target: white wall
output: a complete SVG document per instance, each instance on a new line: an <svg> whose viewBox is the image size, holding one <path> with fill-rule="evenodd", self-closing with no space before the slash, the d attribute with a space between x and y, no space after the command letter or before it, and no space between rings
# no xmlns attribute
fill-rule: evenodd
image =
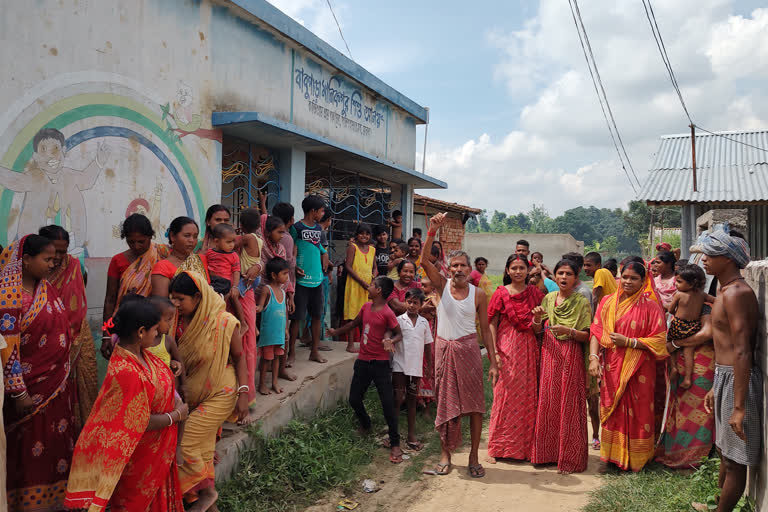
<svg viewBox="0 0 768 512"><path fill-rule="evenodd" d="M256 111L313 133L413 169L415 156L415 123L405 111L377 97L353 79L344 76L261 21L224 0L132 0L128 2L39 0L2 3L0 58L5 78L0 81L0 243L4 245L51 222L65 226L71 232L73 253L86 254L91 273L88 291L91 309L102 306L106 265L110 257L126 248L119 235L121 221L131 212L146 213L159 236L174 217L185 214L200 220L208 206L221 200L221 131L212 129L211 114L215 111ZM45 142L34 148L35 135L46 129L53 130Z"/></svg>
<svg viewBox="0 0 768 512"><path fill-rule="evenodd" d="M482 256L489 260L488 271L493 274L502 274L507 259L515 250L517 240L524 239L529 242L531 252L541 252L544 256L545 263L552 268L559 260L562 255L568 252L574 252L583 253L584 243L576 240L570 234L529 234L466 233L464 240L464 249L472 259Z"/></svg>

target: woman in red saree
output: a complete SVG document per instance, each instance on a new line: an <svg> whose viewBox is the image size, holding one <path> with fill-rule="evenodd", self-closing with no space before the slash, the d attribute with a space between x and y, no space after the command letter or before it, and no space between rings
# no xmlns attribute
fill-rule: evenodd
<svg viewBox="0 0 768 512"><path fill-rule="evenodd" d="M590 375L597 376L602 375L600 392L601 448L601 460L605 463L612 463L624 470L640 471L655 453L655 427L654 396L656 384L657 361L667 357L665 313L653 288L650 276L642 263L633 259L622 268L621 285L616 293L603 298L597 310L591 330L590 357Z"/></svg>
<svg viewBox="0 0 768 512"><path fill-rule="evenodd" d="M75 392L70 377L70 343L68 318L65 308L54 287L44 280L54 265L55 249L50 240L38 235L28 235L5 249L0 257L0 331L8 345L2 351L5 391L8 398L5 409L5 430L7 442L7 468L8 511L62 511L64 497L75 438L73 405Z"/></svg>
<svg viewBox="0 0 768 512"><path fill-rule="evenodd" d="M160 311L143 297L124 302L113 319L113 330L119 339L109 363L107 375L90 416L76 444L66 495L65 506L71 509L86 509L90 512L102 511L109 505L113 512L184 512L176 464L177 424L187 418L188 407L175 397L174 376L164 362L146 350L154 343L160 318Z"/></svg>
<svg viewBox="0 0 768 512"><path fill-rule="evenodd" d="M69 317L69 334L72 341L70 352L70 374L76 390L76 401L73 409L75 414L75 424L77 431L81 429L89 415L98 391L98 376L93 337L86 318L87 308L85 281L79 260L68 253L69 243L69 233L63 228L55 224L40 228L39 234L51 240L55 248L54 268L47 280L56 288Z"/></svg>
<svg viewBox="0 0 768 512"><path fill-rule="evenodd" d="M529 265L524 255L513 254L507 260L503 286L499 287L492 295L488 308L489 323L496 350L497 361L499 366L499 378L494 388L494 395L489 428L488 457L530 460L536 419L538 342L532 328L534 308L540 305L544 295L536 286L527 284Z"/></svg>
<svg viewBox="0 0 768 512"><path fill-rule="evenodd" d="M571 259L563 259L554 268L555 280L560 289L545 296L541 306L534 309L533 327L536 332L545 331L541 348L540 382L531 462L538 464L557 463L559 472L564 474L585 471L588 462L586 412L586 371L584 363L583 346L589 339L589 327L591 319L591 306L589 300L575 290L579 268Z"/></svg>

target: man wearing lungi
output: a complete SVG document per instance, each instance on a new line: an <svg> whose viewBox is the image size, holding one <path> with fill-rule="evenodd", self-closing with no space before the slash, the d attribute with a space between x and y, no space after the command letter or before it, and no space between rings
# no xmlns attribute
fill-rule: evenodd
<svg viewBox="0 0 768 512"><path fill-rule="evenodd" d="M449 474L451 467L451 454L461 442L461 417L470 416L471 448L469 456L469 473L472 478L485 477L485 470L479 462L478 453L485 407L483 380L483 367L480 347L477 342L477 328L474 320L478 318L483 339L491 341L486 343L487 354L490 362L489 381L495 384L498 377L495 344L489 328L487 311L488 299L483 290L472 285L468 280L471 269L470 257L463 251L453 251L448 256L450 278L446 279L430 260L432 244L436 235L446 218L446 213L439 213L431 218L426 240L422 249L421 264L441 298L437 311L437 338L435 344L435 394L437 401L436 429L441 435L441 456L434 472L439 475Z"/></svg>
<svg viewBox="0 0 768 512"><path fill-rule="evenodd" d="M733 510L744 492L748 466L758 465L761 452L762 376L759 366L753 364L759 313L758 302L755 293L742 276L741 271L750 261L749 246L740 233L730 230L726 223L703 236L699 244L690 249L705 254L703 264L707 273L716 276L720 286L712 311L712 325L716 365L713 387L705 397L705 406L708 412L714 410L717 447L721 455L719 485L721 492L717 510L721 512Z"/></svg>

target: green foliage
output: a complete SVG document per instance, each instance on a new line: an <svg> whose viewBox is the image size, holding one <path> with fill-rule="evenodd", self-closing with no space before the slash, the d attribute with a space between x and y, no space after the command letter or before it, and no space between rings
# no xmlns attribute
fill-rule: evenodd
<svg viewBox="0 0 768 512"><path fill-rule="evenodd" d="M628 205L627 210L600 208L592 206L572 208L556 218L551 217L543 205L533 205L528 212L509 215L494 209L489 219L488 212L484 210L476 219L470 219L465 228L470 232L513 233L570 233L575 239L585 241L585 250L595 250L606 256L614 256L622 254L638 253L648 245L642 240L646 237L651 221L652 209L641 201L631 201ZM663 218L665 227L680 227L680 208L664 207L656 209L654 219L657 226Z"/></svg>
<svg viewBox="0 0 768 512"><path fill-rule="evenodd" d="M253 432L254 446L241 452L240 463L237 474L219 489L220 493L219 509L233 512L259 510L284 511L302 509L330 489L347 485L357 480L362 468L372 461L377 446L372 438L362 438L357 433L357 422L352 411L346 404L342 404L307 421L293 420L275 437L265 437L257 432ZM374 420L374 429L384 424L378 398L372 391L366 398L366 405Z"/></svg>
<svg viewBox="0 0 768 512"><path fill-rule="evenodd" d="M653 462L640 472L636 473L614 471L602 477L603 486L590 493L590 503L584 508L584 512L673 512L693 510L691 503L696 502L706 504L710 510L716 509L717 484L720 462L719 458L704 458L699 468L692 475L689 471L672 470ZM743 497L736 509L742 512L754 512L754 506L749 499Z"/></svg>

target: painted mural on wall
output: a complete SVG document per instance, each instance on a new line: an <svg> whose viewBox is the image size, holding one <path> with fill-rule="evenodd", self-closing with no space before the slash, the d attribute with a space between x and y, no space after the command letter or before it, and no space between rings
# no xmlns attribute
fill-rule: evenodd
<svg viewBox="0 0 768 512"><path fill-rule="evenodd" d="M199 219L209 200L218 193L216 182L200 169L218 168L216 145L220 143L220 133L203 127L200 113L194 112L193 88L179 81L176 97L161 103L122 83L87 81L59 86L51 85L19 99L0 119L0 243L5 244L47 224L55 223L63 226L70 232L72 252L91 257L108 257L125 248L119 237L121 221L137 211L148 216L160 237L174 216L186 215Z"/></svg>

